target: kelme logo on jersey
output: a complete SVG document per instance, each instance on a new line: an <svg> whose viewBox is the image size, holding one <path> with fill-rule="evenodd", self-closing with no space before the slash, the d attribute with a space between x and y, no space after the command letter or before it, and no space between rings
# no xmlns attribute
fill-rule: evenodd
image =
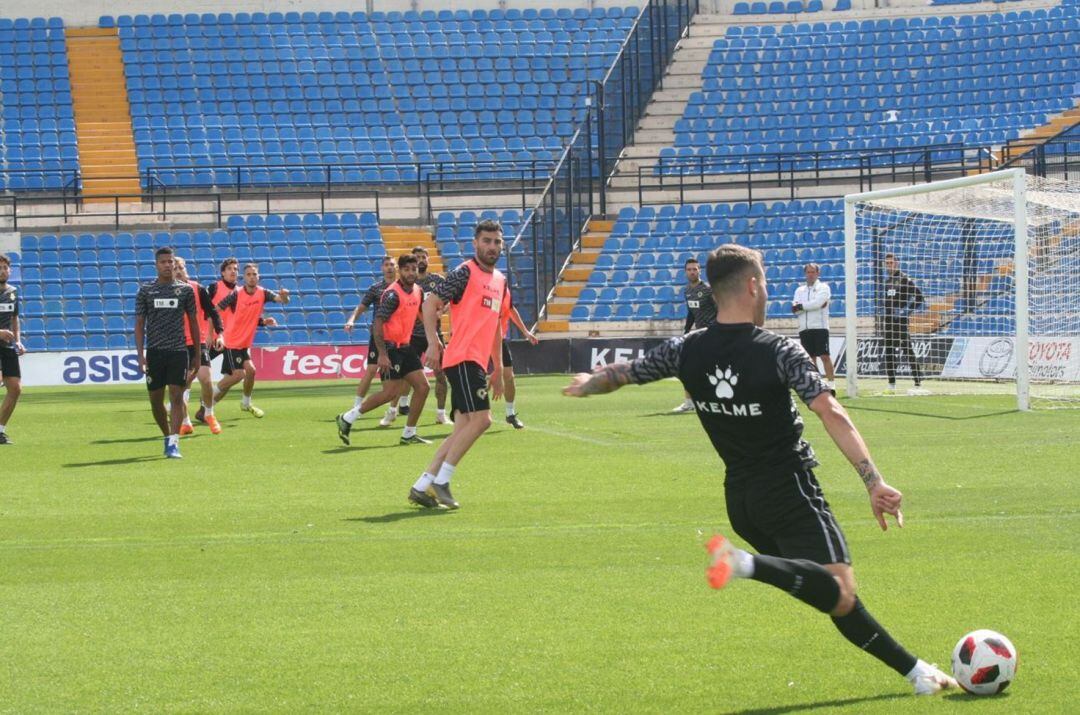
<svg viewBox="0 0 1080 715"><path fill-rule="evenodd" d="M715 370L715 374L708 375L709 382L715 386L716 395L718 399L731 399L734 395L734 387L738 382L738 375L734 373L729 366L724 372L718 366Z"/></svg>
<svg viewBox="0 0 1080 715"><path fill-rule="evenodd" d="M714 388L717 399L724 402L712 402L695 400L696 409L700 412L742 417L749 416L760 416L762 412L760 403L735 403L731 402L735 395L735 387L739 381L739 377L730 366L724 369L717 366L712 373L707 374L708 381Z"/></svg>

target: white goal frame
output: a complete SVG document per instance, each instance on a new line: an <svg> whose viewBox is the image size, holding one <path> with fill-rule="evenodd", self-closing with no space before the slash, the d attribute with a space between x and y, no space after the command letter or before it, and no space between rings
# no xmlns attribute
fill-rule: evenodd
<svg viewBox="0 0 1080 715"><path fill-rule="evenodd" d="M845 195L845 336L847 396L858 397L857 320L857 303L858 269L856 261L856 205L861 202L900 197L1012 180L1015 212L1013 221L1015 232L1014 258L1016 349L1017 356L1027 356L1029 352L1029 326L1028 217L1026 195L1027 180L1025 169L1018 168L911 186ZM1030 410L1030 384L1028 359L1017 359L1016 364L1016 384L1017 406L1020 411Z"/></svg>

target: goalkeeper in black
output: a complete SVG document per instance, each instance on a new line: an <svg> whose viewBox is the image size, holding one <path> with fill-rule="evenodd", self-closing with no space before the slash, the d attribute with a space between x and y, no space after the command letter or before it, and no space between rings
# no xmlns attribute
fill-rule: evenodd
<svg viewBox="0 0 1080 715"><path fill-rule="evenodd" d="M923 294L910 278L899 269L899 265L895 255L891 253L884 256L885 275L883 288L880 293L881 323L884 340L884 361L889 393L894 393L896 385L896 359L898 352L909 364L915 388L908 394L925 394L921 387L922 375L918 360L914 352L909 331L909 319L911 314L925 304Z"/></svg>
<svg viewBox="0 0 1080 715"><path fill-rule="evenodd" d="M684 271L688 282L682 291L687 308L683 334L695 329L708 327L716 322L716 314L717 308L709 284L701 280L699 261L691 256L684 264ZM675 413L689 413L693 411L694 407L689 393L685 393L683 402L671 411Z"/></svg>
<svg viewBox="0 0 1080 715"><path fill-rule="evenodd" d="M627 384L642 384L677 375L691 396L702 426L726 466L725 494L728 516L734 531L756 550L756 554L735 547L722 536L715 536L708 544L712 559L707 575L713 588L721 588L733 579L751 579L775 586L828 615L843 636L905 677L914 686L915 694L931 694L957 685L951 677L904 650L868 612L857 596L851 558L844 536L812 469L818 465L812 447L802 438L803 423L793 399L792 390L821 419L827 432L857 471L868 491L872 512L883 530L887 528L885 515L892 515L902 527L901 493L883 481L861 436L799 343L763 329L768 294L760 253L731 243L710 253L706 272L718 307L717 324L662 343L639 360L605 366L590 374L578 374L563 394L580 397L611 392Z"/></svg>

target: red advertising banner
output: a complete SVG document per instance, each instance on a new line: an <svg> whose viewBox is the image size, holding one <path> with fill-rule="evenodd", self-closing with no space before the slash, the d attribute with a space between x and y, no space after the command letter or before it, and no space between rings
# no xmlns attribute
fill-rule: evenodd
<svg viewBox="0 0 1080 715"><path fill-rule="evenodd" d="M290 346L263 348L255 348L250 351L252 360L255 365L259 380L331 379L336 378L359 379L366 368L367 346Z"/></svg>

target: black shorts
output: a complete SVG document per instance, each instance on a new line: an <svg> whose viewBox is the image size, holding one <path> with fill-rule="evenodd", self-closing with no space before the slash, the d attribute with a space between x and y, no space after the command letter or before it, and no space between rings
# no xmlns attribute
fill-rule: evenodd
<svg viewBox="0 0 1080 715"><path fill-rule="evenodd" d="M201 361L200 366L209 366L211 363L210 351L206 345L201 345L200 357ZM195 353L195 347L190 345L187 348L189 363L190 366L194 363Z"/></svg>
<svg viewBox="0 0 1080 715"><path fill-rule="evenodd" d="M826 500L812 470L801 468L785 473L757 475L745 481L725 485L726 502L729 520L735 532L762 554L795 559L805 559L819 564L842 563L851 564L851 559L845 537Z"/></svg>
<svg viewBox="0 0 1080 715"><path fill-rule="evenodd" d="M511 350L508 341L504 339L502 342L502 355L503 367L513 367L513 359Z"/></svg>
<svg viewBox="0 0 1080 715"><path fill-rule="evenodd" d="M7 378L21 378L21 372L18 354L14 348L0 347L0 376Z"/></svg>
<svg viewBox="0 0 1080 715"><path fill-rule="evenodd" d="M470 413L490 410L490 401L488 393L488 381L486 371L477 363L470 361L466 361L444 369L451 392L452 412Z"/></svg>
<svg viewBox="0 0 1080 715"><path fill-rule="evenodd" d="M223 375L228 375L235 371L244 371L244 363L251 359L248 348L236 349L232 349L226 348L223 354L224 358L222 364L221 371Z"/></svg>
<svg viewBox="0 0 1080 715"><path fill-rule="evenodd" d="M373 340L369 340L368 347L368 351L366 363L369 366L377 365L378 359L378 352Z"/></svg>
<svg viewBox="0 0 1080 715"><path fill-rule="evenodd" d="M189 362L187 350L172 350L148 349L146 353L146 364L147 370L145 378L148 390L155 391L163 389L167 386L186 387Z"/></svg>
<svg viewBox="0 0 1080 715"><path fill-rule="evenodd" d="M224 351L219 351L212 348L207 348L207 355L211 361L224 354Z"/></svg>
<svg viewBox="0 0 1080 715"><path fill-rule="evenodd" d="M811 357L825 356L829 355L829 330L825 329L807 329L799 332L799 338L803 347Z"/></svg>
<svg viewBox="0 0 1080 715"><path fill-rule="evenodd" d="M391 368L383 372L382 376L383 380L397 380L402 379L409 374L418 370L424 370L419 356L410 344L403 347L387 347L387 355L391 364Z"/></svg>
<svg viewBox="0 0 1080 715"><path fill-rule="evenodd" d="M422 357L426 352L429 346L426 335L420 334L414 334L410 340L410 347L415 351L417 355Z"/></svg>

